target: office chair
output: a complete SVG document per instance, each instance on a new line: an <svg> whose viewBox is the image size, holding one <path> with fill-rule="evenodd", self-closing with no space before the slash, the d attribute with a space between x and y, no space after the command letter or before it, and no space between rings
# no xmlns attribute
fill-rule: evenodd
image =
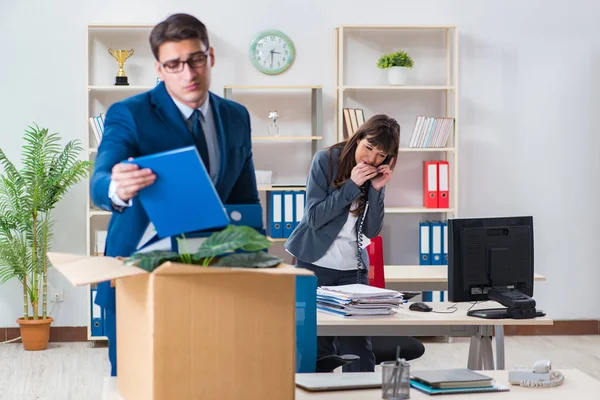
<svg viewBox="0 0 600 400"><path fill-rule="evenodd" d="M323 373L333 372L336 368L342 367L358 360L360 357L356 355L348 354L346 355L333 355L324 357L317 359L316 366L316 372Z"/></svg>
<svg viewBox="0 0 600 400"><path fill-rule="evenodd" d="M408 361L416 359L422 356L425 351L425 347L418 339L408 336L371 336L372 348L377 365L385 361L396 361L396 352L397 346L400 346L400 357Z"/></svg>
<svg viewBox="0 0 600 400"><path fill-rule="evenodd" d="M377 364L386 361L394 361L396 358L396 352L397 346L400 346L400 357L408 361L421 357L425 351L424 345L417 338L406 336L372 336L371 339L373 351ZM371 243L367 247L370 262L369 273L369 281L371 286L385 288L385 275L384 270L383 247L381 235L371 239ZM410 297L414 296L417 293L411 293ZM404 298L408 299L409 295Z"/></svg>

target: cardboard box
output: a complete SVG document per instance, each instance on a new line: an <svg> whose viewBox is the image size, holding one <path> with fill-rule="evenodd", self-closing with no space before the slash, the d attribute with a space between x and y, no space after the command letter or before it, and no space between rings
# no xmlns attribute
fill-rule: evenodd
<svg viewBox="0 0 600 400"><path fill-rule="evenodd" d="M282 264L275 268L258 269L216 267L212 268L167 262L150 273L136 267L125 265L116 258L100 256L93 257L61 253L48 253L52 265L75 286L112 280L116 283L117 313L117 377L119 394L126 400L225 399L294 399L296 362L295 311L295 275L312 275L311 271Z"/></svg>

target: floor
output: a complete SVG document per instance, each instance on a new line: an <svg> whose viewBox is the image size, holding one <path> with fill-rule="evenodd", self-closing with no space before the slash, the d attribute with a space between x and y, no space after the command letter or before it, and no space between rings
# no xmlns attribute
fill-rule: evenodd
<svg viewBox="0 0 600 400"><path fill-rule="evenodd" d="M106 347L93 347L87 343L51 343L48 350L41 352L25 352L20 344L0 344L0 400L101 400L102 379L109 374ZM569 368L580 368L600 381L600 335L588 336L506 336L506 368L527 367L539 359L551 359L554 369ZM424 340L426 352L422 358L412 361L412 369L427 369L445 367L466 367L469 342L467 338L454 338L447 342L441 338L429 338Z"/></svg>

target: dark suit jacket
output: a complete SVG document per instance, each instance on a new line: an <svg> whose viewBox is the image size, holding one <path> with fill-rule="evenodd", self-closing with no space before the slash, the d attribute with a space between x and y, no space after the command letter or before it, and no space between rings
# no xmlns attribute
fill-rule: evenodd
<svg viewBox="0 0 600 400"><path fill-rule="evenodd" d="M134 251L150 221L138 200L134 196L131 207L120 210L114 207L108 196L109 185L113 166L129 157L141 156L196 144L181 113L161 82L156 88L113 104L106 112L103 138L99 146L90 188L93 203L104 210L113 211L109 224L105 248L106 256L130 256ZM216 190L224 204L259 204L252 154L250 117L246 108L240 104L209 93L211 105L218 134L220 153L219 175L215 183ZM96 303L106 307L114 307L114 291L107 282L99 284Z"/></svg>
<svg viewBox="0 0 600 400"><path fill-rule="evenodd" d="M347 220L351 203L360 197L360 189L350 178L338 189L334 188L332 181L337 174L339 159L341 151L337 149L332 150L332 158L328 153L329 149L323 149L316 153L312 163L307 183L305 213L300 223L294 230L285 244L285 248L299 260L309 263L316 261L324 255L338 235ZM368 193L368 207L362 228L365 236L369 238L374 238L379 234L383 226L384 218L384 209L385 187L378 191L369 186ZM361 256L364 267L368 269L369 263L368 252L363 250ZM362 215L357 219L356 227L357 233L362 219ZM332 169L331 182L328 181L330 165Z"/></svg>

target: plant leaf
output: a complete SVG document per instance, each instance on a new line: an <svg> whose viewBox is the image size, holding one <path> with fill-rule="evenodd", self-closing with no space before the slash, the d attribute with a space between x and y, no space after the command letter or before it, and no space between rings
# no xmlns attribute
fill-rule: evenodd
<svg viewBox="0 0 600 400"><path fill-rule="evenodd" d="M130 266L134 265L148 272L153 272L156 268L162 264L167 261L171 261L176 262L180 261L180 256L178 253L169 251L161 250L155 250L150 252L144 253L137 253L125 259L124 264Z"/></svg>
<svg viewBox="0 0 600 400"><path fill-rule="evenodd" d="M241 249L248 252L255 252L267 249L272 246L272 242L268 238L261 234L255 229L251 227L247 226L239 226L236 228L240 231L244 232L248 239L248 241Z"/></svg>
<svg viewBox="0 0 600 400"><path fill-rule="evenodd" d="M262 252L248 253L238 253L229 255L221 258L214 264L212 266L234 267L255 268L266 268L275 267L283 261L280 257L261 251Z"/></svg>
<svg viewBox="0 0 600 400"><path fill-rule="evenodd" d="M202 258L219 256L228 253L232 252L247 245L250 241L250 238L245 230L240 226L230 225L221 231L213 233L207 240L203 242L196 253L193 258L197 260Z"/></svg>

